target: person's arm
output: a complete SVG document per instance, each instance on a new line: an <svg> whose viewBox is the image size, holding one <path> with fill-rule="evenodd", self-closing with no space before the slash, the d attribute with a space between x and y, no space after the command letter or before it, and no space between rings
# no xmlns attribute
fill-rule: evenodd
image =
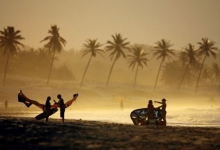
<svg viewBox="0 0 220 150"><path fill-rule="evenodd" d="M162 102L156 101L153 102L162 104Z"/></svg>

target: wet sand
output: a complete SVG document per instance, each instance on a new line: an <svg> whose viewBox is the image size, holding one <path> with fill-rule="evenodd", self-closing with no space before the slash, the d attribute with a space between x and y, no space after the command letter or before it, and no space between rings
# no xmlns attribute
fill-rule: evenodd
<svg viewBox="0 0 220 150"><path fill-rule="evenodd" d="M87 150L85 149L97 150L101 149L106 150L122 149L123 150L140 150L145 149L158 150L177 149L192 150L199 149L208 150L210 149L215 150L220 149L220 128L208 127L190 127L174 126L158 127L153 125L149 126L137 126L128 124L108 123L106 122L66 119L64 125L61 121L61 119L50 119L48 123L43 120L38 121L33 118L28 118L12 117L0 116L0 150L10 150L14 149L18 150L29 149L33 150L38 149L44 150L48 149L59 150Z"/></svg>

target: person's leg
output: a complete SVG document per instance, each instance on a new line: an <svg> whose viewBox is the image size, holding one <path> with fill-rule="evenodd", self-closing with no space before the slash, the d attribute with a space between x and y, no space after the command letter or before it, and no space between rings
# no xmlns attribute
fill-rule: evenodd
<svg viewBox="0 0 220 150"><path fill-rule="evenodd" d="M62 118L62 122L64 122L64 110L62 109L60 109L60 117Z"/></svg>
<svg viewBox="0 0 220 150"><path fill-rule="evenodd" d="M48 117L46 117L46 122L48 122Z"/></svg>
<svg viewBox="0 0 220 150"><path fill-rule="evenodd" d="M166 127L166 112L163 112L162 117L162 118L164 122Z"/></svg>
<svg viewBox="0 0 220 150"><path fill-rule="evenodd" d="M64 124L64 121L65 109L63 109L63 114L62 121Z"/></svg>

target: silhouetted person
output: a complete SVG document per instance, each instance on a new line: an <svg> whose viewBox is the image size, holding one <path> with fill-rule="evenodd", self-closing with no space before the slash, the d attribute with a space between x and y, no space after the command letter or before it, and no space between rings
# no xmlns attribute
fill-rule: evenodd
<svg viewBox="0 0 220 150"><path fill-rule="evenodd" d="M51 104L50 103L51 97L49 95L46 100L45 107L45 108L44 112L49 113L51 109ZM49 116L46 117L46 122L48 122L48 120Z"/></svg>
<svg viewBox="0 0 220 150"><path fill-rule="evenodd" d="M155 110L152 100L149 100L148 105L148 107L147 107L149 111L148 114L148 118L150 119L154 119L155 117L154 110Z"/></svg>
<svg viewBox="0 0 220 150"><path fill-rule="evenodd" d="M162 113L162 118L159 120L163 119L163 120L166 126L166 112L167 114L166 109L166 105L167 107L166 102L166 98L165 100L163 97L162 102L154 101L154 102L162 104L162 105L157 108L161 108L160 109Z"/></svg>
<svg viewBox="0 0 220 150"><path fill-rule="evenodd" d="M57 96L58 100L59 99L58 103L60 108L60 116L62 119L63 124L64 123L64 119L65 107L64 101L59 93Z"/></svg>
<svg viewBox="0 0 220 150"><path fill-rule="evenodd" d="M6 99L5 103L5 107L7 110L8 105L8 101Z"/></svg>
<svg viewBox="0 0 220 150"><path fill-rule="evenodd" d="M147 106L148 110L152 111L156 108L154 108L152 100L149 100L148 104L148 108Z"/></svg>
<svg viewBox="0 0 220 150"><path fill-rule="evenodd" d="M122 111L124 107L123 103L123 100L121 100L120 103L120 108Z"/></svg>

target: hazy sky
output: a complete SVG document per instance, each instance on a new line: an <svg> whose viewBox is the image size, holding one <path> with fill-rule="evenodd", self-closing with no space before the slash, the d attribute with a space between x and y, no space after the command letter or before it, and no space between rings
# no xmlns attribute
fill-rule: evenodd
<svg viewBox="0 0 220 150"><path fill-rule="evenodd" d="M115 35L115 33L120 33L123 37L128 39L132 44L137 43L142 44L155 45L155 42L163 38L167 39L173 44L175 49L180 49L190 43L197 45L197 41L201 41L202 37L207 37L216 42L216 46L220 49L220 0L0 0L0 30L2 30L8 26L14 26L16 30L21 30L21 35L26 38L21 42L24 44L36 48L41 47L46 43L40 43L41 40L48 35L48 31L51 25L56 24L60 29L60 34L67 42L65 49L68 50L72 48L77 49L81 49L86 39L97 39L100 43L105 44L107 40L112 40L111 35Z"/></svg>

